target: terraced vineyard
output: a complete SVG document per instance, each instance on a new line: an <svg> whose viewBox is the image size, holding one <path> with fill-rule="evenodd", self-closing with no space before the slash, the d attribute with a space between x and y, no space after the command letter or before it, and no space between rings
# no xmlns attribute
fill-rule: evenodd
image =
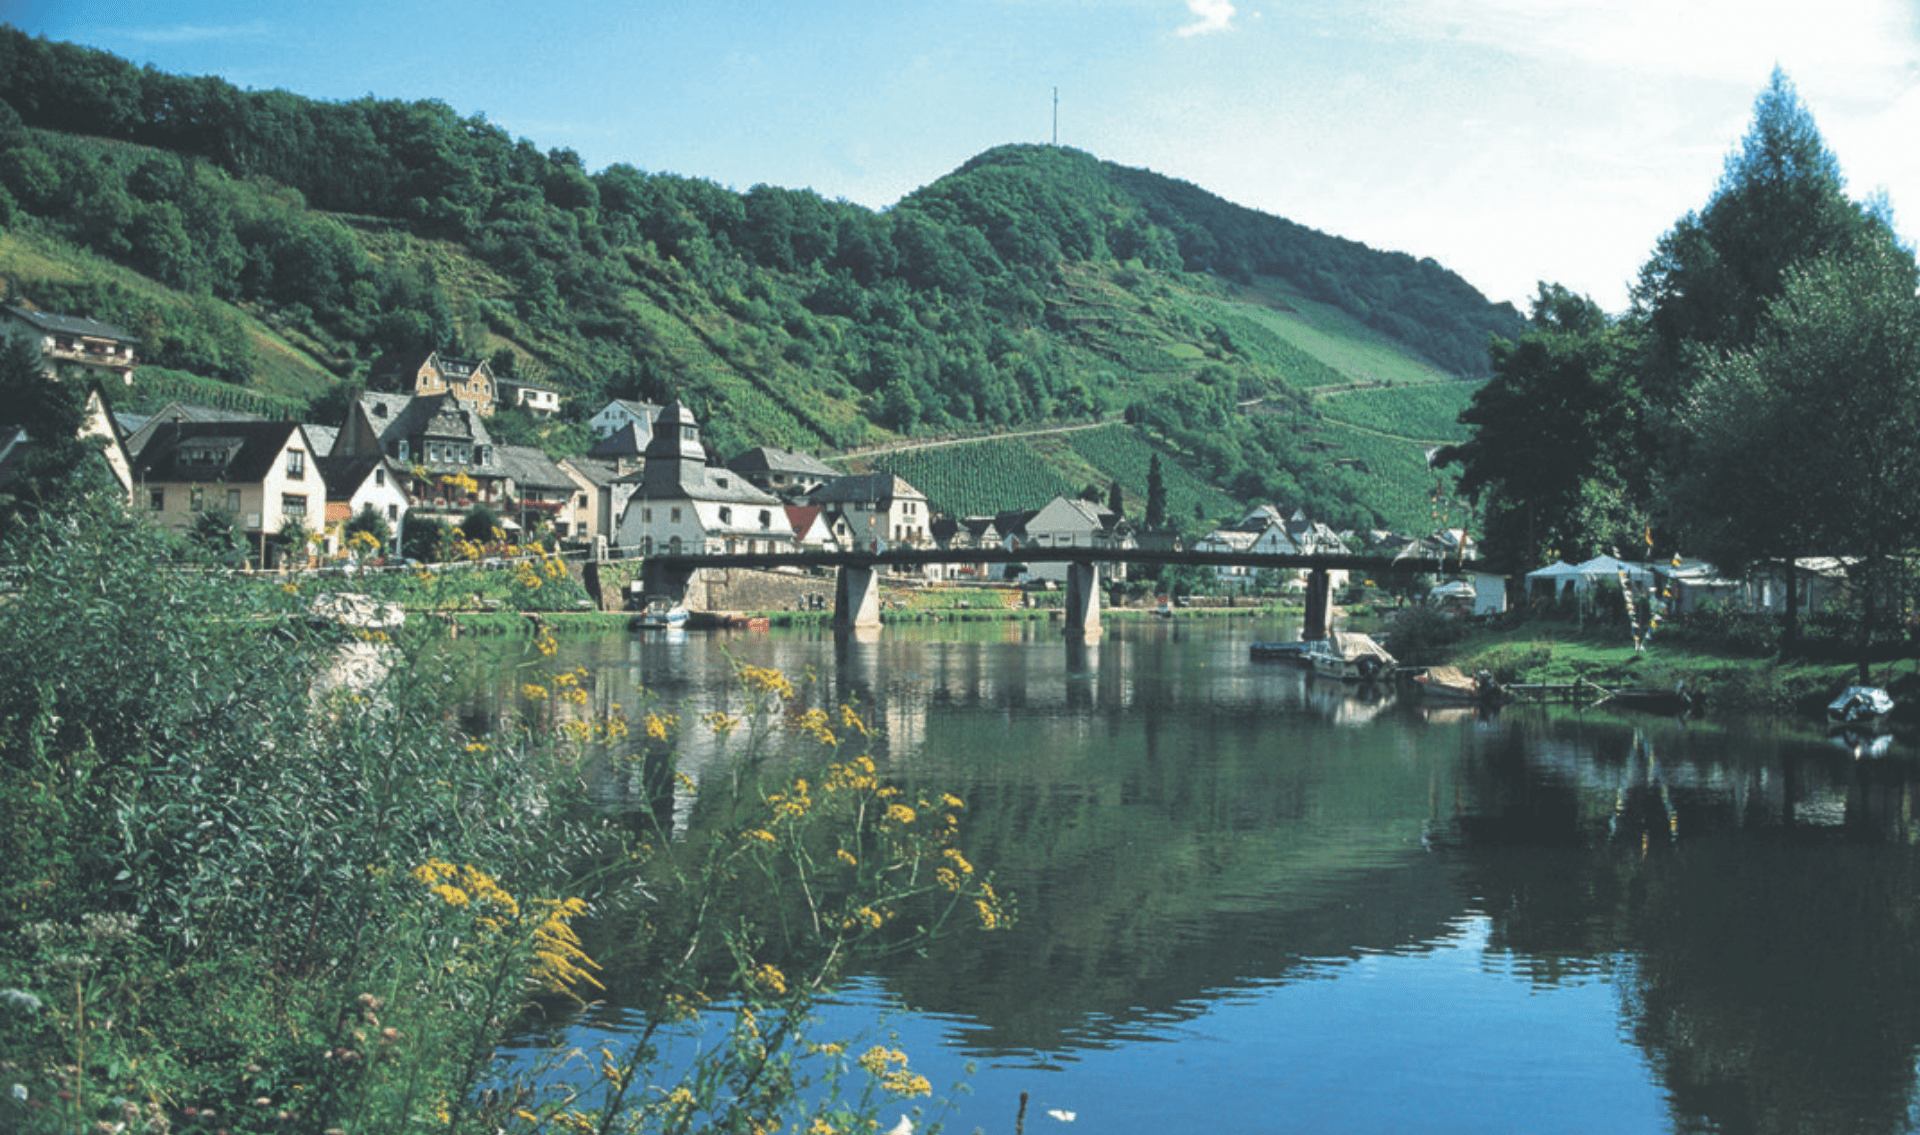
<svg viewBox="0 0 1920 1135"><path fill-rule="evenodd" d="M874 456L870 465L903 478L927 496L934 509L952 516L989 515L1006 509L1037 509L1057 495L1073 495L1081 486L1038 457L1031 443L1018 438L992 438L956 444L903 450Z"/></svg>
<svg viewBox="0 0 1920 1135"><path fill-rule="evenodd" d="M1315 407L1327 418L1396 437L1424 441L1460 441L1466 439L1466 431L1458 422L1458 414L1468 406L1480 382L1449 382L1344 391L1318 400Z"/></svg>
<svg viewBox="0 0 1920 1135"><path fill-rule="evenodd" d="M1110 427L1066 435L1068 445L1109 481L1119 481L1128 497L1138 497L1143 513L1151 462L1156 450L1133 427L1117 425ZM1160 459L1169 518L1192 517L1197 510L1212 518L1234 514L1238 506L1230 497L1163 454Z"/></svg>

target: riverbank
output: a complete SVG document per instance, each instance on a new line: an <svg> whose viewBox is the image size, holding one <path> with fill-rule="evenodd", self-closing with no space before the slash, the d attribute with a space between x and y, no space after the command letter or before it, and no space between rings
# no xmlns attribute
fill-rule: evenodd
<svg viewBox="0 0 1920 1135"><path fill-rule="evenodd" d="M1511 628L1472 630L1446 648L1446 661L1469 673L1487 670L1503 683L1547 685L1586 681L1610 688L1685 689L1695 702L1716 710L1818 713L1842 689L1859 683L1858 664L1846 661L1750 655L1673 635L1638 652L1623 630L1530 621ZM1872 665L1869 683L1890 690L1909 717L1920 707L1920 659L1898 658Z"/></svg>

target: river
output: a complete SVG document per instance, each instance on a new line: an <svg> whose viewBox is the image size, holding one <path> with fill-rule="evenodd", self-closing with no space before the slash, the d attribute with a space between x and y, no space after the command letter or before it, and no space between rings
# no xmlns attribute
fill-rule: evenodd
<svg viewBox="0 0 1920 1135"><path fill-rule="evenodd" d="M1274 622L1178 619L1112 623L1097 644L1069 645L1045 622L890 627L864 642L821 633L616 635L564 643L558 664L586 669L597 705L697 713L735 704L735 661L816 676L839 699L872 706L886 775L966 799L964 851L1018 901L1013 930L944 940L929 954L858 976L825 1011L823 1033L892 1033L950 1104L938 1114L950 1131L1012 1132L1024 1091L1027 1132L1904 1132L1920 1128L1920 879L1913 754L1902 745L1862 758L1804 722L1666 719L1600 710L1519 706L1486 716L1385 691L1366 697L1282 663L1250 661L1249 643L1292 634ZM690 733L677 758L693 781L726 771L726 753ZM621 1031L617 1002L572 1022L574 1044Z"/></svg>

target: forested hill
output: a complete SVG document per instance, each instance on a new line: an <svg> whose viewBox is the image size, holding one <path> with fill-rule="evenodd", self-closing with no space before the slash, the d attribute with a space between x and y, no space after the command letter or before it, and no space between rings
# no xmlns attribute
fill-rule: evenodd
<svg viewBox="0 0 1920 1135"><path fill-rule="evenodd" d="M1336 520L1405 519L1427 474L1405 455L1456 437L1466 378L1484 373L1488 335L1518 336L1521 320L1433 262L1381 252L1230 204L1193 186L1054 146L993 149L884 212L764 184L739 192L699 178L618 164L593 173L571 150L542 148L436 102L325 102L140 68L95 49L37 39L0 24L0 295L131 326L157 370L142 374L137 397L182 394L323 418L382 352L430 348L490 358L501 374L553 386L587 409L613 396L688 400L721 453L760 443L830 451L930 433L947 435L1072 420L1126 417L1148 440L1236 498L1299 501ZM1317 399L1311 392L1355 387L1418 392L1406 399Z"/></svg>
<svg viewBox="0 0 1920 1135"><path fill-rule="evenodd" d="M1514 337L1521 320L1510 304L1493 305L1466 281L1432 260L1381 251L1234 204L1186 182L1101 160L1073 149L1019 144L997 148L974 158L952 174L908 197L901 205L982 232L1006 263L1096 259L1137 260L1152 268L1215 273L1246 285L1261 275L1281 278L1308 296L1342 309L1458 375L1483 375L1488 367L1488 336Z"/></svg>

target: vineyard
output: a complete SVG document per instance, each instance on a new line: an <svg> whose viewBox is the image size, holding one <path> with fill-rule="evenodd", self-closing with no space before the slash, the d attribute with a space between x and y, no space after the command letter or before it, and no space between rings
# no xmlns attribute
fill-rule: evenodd
<svg viewBox="0 0 1920 1135"><path fill-rule="evenodd" d="M1433 471L1426 462L1427 448L1420 443L1396 439L1330 420L1324 433L1327 441L1370 480L1372 490L1369 499L1394 530L1411 533L1427 533L1439 528L1469 525L1469 508L1453 499L1456 477L1453 470Z"/></svg>
<svg viewBox="0 0 1920 1135"><path fill-rule="evenodd" d="M873 467L902 478L924 493L935 510L951 516L990 515L1009 509L1039 509L1056 495L1074 495L1082 487L1039 457L1027 440L991 438L973 442L879 454L870 461Z"/></svg>
<svg viewBox="0 0 1920 1135"><path fill-rule="evenodd" d="M1140 499L1143 513L1151 462L1156 450L1134 428L1119 425L1066 435L1069 446L1109 481L1119 481L1127 497ZM1166 507L1169 518L1177 519L1201 515L1218 518L1233 515L1242 509L1221 490L1197 477L1180 464L1161 453L1162 479L1166 494Z"/></svg>
<svg viewBox="0 0 1920 1135"><path fill-rule="evenodd" d="M1450 382L1346 391L1323 398L1315 405L1324 416L1351 425L1401 438L1432 442L1453 442L1465 440L1466 432L1457 419L1481 384L1477 382Z"/></svg>

